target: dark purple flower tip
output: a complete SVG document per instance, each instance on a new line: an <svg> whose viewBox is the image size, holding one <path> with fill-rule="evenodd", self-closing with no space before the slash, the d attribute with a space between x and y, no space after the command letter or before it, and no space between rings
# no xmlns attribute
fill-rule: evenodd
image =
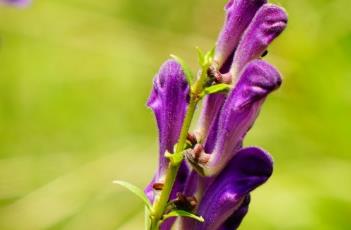
<svg viewBox="0 0 351 230"><path fill-rule="evenodd" d="M206 191L200 202L197 212L197 214L203 216L206 222L202 223L193 220L193 227L190 229L199 230L233 229L239 224L246 213L249 201L247 197L249 193L267 180L271 176L273 169L273 161L270 155L261 149L254 147L248 147L250 148L241 149L228 163L222 172L216 177L214 181ZM226 227L232 224L231 228L224 228Z"/></svg>
<svg viewBox="0 0 351 230"><path fill-rule="evenodd" d="M232 66L230 71L233 77L237 76L237 75L248 62L261 56L267 48L270 43L285 29L287 24L288 18L287 14L284 9L278 6L271 4L265 4L258 10L255 16L250 24L248 28L245 32L237 48L235 53Z"/></svg>
<svg viewBox="0 0 351 230"><path fill-rule="evenodd" d="M15 6L22 7L27 5L32 1L28 0L0 0L0 3L4 3L9 5L13 5Z"/></svg>
<svg viewBox="0 0 351 230"><path fill-rule="evenodd" d="M159 150L160 156L159 169L158 173L162 174L167 166L167 159L163 156L166 151L173 153L173 148L177 141L180 134L181 128L185 115L189 93L189 88L180 64L173 60L167 60L161 67L158 73L154 79L153 89L149 98L147 104L153 111L156 118L159 131ZM156 176L157 181L161 176Z"/></svg>
<svg viewBox="0 0 351 230"><path fill-rule="evenodd" d="M240 206L225 222L219 229L220 230L230 230L237 229L240 225L243 219L247 213L249 208L250 200L250 194L246 196L245 197Z"/></svg>
<svg viewBox="0 0 351 230"><path fill-rule="evenodd" d="M215 146L213 152L209 154L203 153L202 157L204 164L200 165L201 169L199 172L207 176L218 174L223 169L227 163L241 147L243 138L252 126L258 115L262 104L268 94L280 86L281 82L281 78L279 72L272 66L266 62L261 60L254 60L246 66L240 75L240 79L235 87L231 92L222 108L218 122L217 134Z"/></svg>
<svg viewBox="0 0 351 230"><path fill-rule="evenodd" d="M256 12L262 5L266 3L266 0L231 0L225 5L226 15L226 19L224 25L217 41L215 58L214 59L218 66L220 68L235 49L239 42L241 36L251 21L254 16Z"/></svg>

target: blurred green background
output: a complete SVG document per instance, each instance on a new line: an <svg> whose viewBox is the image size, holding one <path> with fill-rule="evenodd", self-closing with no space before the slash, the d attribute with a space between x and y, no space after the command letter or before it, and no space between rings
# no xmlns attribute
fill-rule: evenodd
<svg viewBox="0 0 351 230"><path fill-rule="evenodd" d="M46 0L33 0L33 5L23 9L0 7L0 229L5 230L81 230L143 229L143 206L136 197L110 182L115 179L127 180L141 187L145 186L152 176L156 166L157 150L157 132L152 114L145 105L152 83L152 77L171 52L183 57L196 70L195 45L209 50L214 43L223 21L223 0ZM245 145L259 145L271 152L275 159L275 171L270 181L253 193L250 211L240 229L350 229L351 225L351 130L351 67L351 18L349 0L281 0L274 2L285 6L290 16L288 30L270 47L267 59L278 67L284 76L284 85L268 99L256 124L248 136Z"/></svg>

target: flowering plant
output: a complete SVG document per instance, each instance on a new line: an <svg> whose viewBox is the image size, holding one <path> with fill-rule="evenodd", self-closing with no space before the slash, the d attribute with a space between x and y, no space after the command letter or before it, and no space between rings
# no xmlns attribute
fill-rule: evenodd
<svg viewBox="0 0 351 230"><path fill-rule="evenodd" d="M211 230L237 229L247 212L250 201L250 192L266 181L272 175L273 163L271 156L265 151L256 147L243 147L243 139L253 125L267 96L281 85L281 76L273 66L261 59L267 54L267 47L287 26L287 14L281 7L268 3L264 0L229 0L225 7L226 19L217 41L215 49L205 53L198 49L198 54L200 69L195 77L182 59L173 55L173 59L165 62L154 79L153 89L147 104L154 111L159 131L159 165L153 178L143 193L134 186L120 181L116 182L130 189L146 202L146 229L168 229L172 227L180 229ZM196 130L190 132L190 126L200 100L204 100Z"/></svg>

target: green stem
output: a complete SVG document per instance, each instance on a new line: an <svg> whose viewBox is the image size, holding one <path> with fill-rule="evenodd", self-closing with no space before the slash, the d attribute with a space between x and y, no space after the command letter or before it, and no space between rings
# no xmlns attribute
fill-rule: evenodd
<svg viewBox="0 0 351 230"><path fill-rule="evenodd" d="M197 105L200 99L198 95L202 92L204 83L207 77L207 68L203 69L200 77L194 84L194 86L191 90L190 100L185 118L182 127L179 139L177 144L175 153L173 154L178 156L172 156L176 159L181 159L176 161L170 161L168 168L167 168L165 180L159 199L155 201L151 215L151 223L150 230L159 230L159 223L164 213L167 206L170 195L179 169L184 157L183 151L185 150L187 135L189 131L192 120L194 116Z"/></svg>

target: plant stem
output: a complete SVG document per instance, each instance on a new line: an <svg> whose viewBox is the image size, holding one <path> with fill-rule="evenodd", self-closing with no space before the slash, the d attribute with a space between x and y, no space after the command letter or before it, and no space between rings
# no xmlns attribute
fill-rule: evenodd
<svg viewBox="0 0 351 230"><path fill-rule="evenodd" d="M190 127L192 121L194 116L197 105L200 99L199 96L203 89L204 83L207 77L207 68L202 70L202 71L200 76L191 89L190 99L186 115L184 120L179 138L174 155L178 156L173 158L181 159L174 162L170 161L166 173L165 181L159 198L155 201L151 215L151 223L150 230L159 230L159 223L164 213L167 206L168 202L177 174L182 162L184 157L184 153L187 137Z"/></svg>

